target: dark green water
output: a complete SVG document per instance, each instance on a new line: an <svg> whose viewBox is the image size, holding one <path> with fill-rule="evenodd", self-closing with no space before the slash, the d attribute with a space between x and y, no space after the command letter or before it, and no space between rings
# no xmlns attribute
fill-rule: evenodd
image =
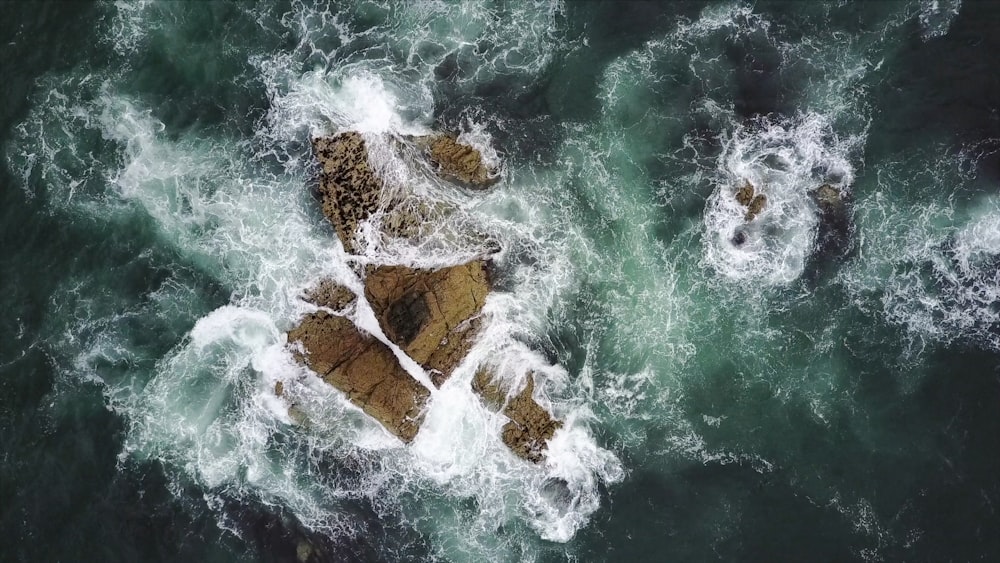
<svg viewBox="0 0 1000 563"><path fill-rule="evenodd" d="M7 3L0 25L0 141L3 145L0 350L0 561L292 561L307 545L315 560L566 561L985 561L1000 560L1000 159L999 4L967 2L773 3L471 2L467 3L309 2ZM501 155L505 180L486 197L417 187L463 205L460 221L500 241L498 289L487 306L487 332L472 353L509 378L534 369L553 408L566 422L544 466L527 466L494 438L500 422L466 390L471 364L438 393L418 440L404 447L294 365L282 337L307 308L294 296L316 280L350 271L309 191L309 136L352 128L373 134L416 132L431 127L457 130ZM444 237L435 249L374 246L370 257L432 264L478 250ZM768 208L747 228L731 193L744 177L767 189ZM848 194L847 214L826 219L809 193L826 181ZM296 427L269 391L279 379L314 423Z"/></svg>

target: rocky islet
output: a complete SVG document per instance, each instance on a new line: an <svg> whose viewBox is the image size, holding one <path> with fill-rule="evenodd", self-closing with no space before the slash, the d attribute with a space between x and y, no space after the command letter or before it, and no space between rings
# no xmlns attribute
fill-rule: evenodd
<svg viewBox="0 0 1000 563"><path fill-rule="evenodd" d="M386 338L427 372L433 385L440 388L466 356L480 329L482 308L491 289L490 264L486 259L479 259L435 269L415 268L397 264L370 264L361 270L364 297L372 309ZM352 291L331 280L323 280L302 297L320 309L306 315L287 335L294 356L405 443L417 436L432 390L412 377L401 365L393 350L384 342L356 327L347 314L358 298ZM320 167L318 191L324 215L331 221L347 253L357 253L360 247L357 238L359 226L378 212L394 219L379 224L384 235L410 237L428 217L420 211L432 205L409 206L404 195L388 196L382 181L369 160L365 139L359 132L348 132L312 140L313 153ZM490 408L508 417L500 438L516 455L533 462L542 461L547 442L562 424L533 399L535 376L527 373L524 384L518 391L503 388L485 366L474 375L473 388ZM428 158L441 178L468 187L483 188L497 181L496 171L487 167L477 149L457 142L454 136L438 134L411 140Z"/></svg>

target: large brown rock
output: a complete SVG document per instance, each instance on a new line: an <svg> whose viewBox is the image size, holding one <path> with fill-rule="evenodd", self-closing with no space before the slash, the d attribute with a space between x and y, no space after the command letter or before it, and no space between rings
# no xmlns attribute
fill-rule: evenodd
<svg viewBox="0 0 1000 563"><path fill-rule="evenodd" d="M304 352L295 351L297 359L305 363L325 381L345 393L348 398L402 440L408 442L415 437L423 417L423 409L430 393L428 389L412 378L400 365L393 353L385 344L357 329L348 318L319 311L303 317L302 322L288 333L289 344L300 343Z"/></svg>
<svg viewBox="0 0 1000 563"><path fill-rule="evenodd" d="M766 205L767 200L765 194L756 194L753 198L748 206L748 208L744 218L747 222L751 221L763 210Z"/></svg>
<svg viewBox="0 0 1000 563"><path fill-rule="evenodd" d="M745 207L749 205L754 196L755 189L752 183L748 181L744 181L744 183L737 191L735 197L739 204Z"/></svg>
<svg viewBox="0 0 1000 563"><path fill-rule="evenodd" d="M501 437L504 443L518 456L529 461L536 463L542 460L548 441L561 426L561 422L555 419L533 399L534 375L528 373L525 387L517 394L508 398L507 392L496 382L488 371L481 369L476 374L473 381L473 388L480 396L486 405L494 410L501 411L509 418L509 422L504 425Z"/></svg>
<svg viewBox="0 0 1000 563"><path fill-rule="evenodd" d="M470 146L458 142L455 136L443 134L437 134L417 138L417 145L423 147L428 157L435 166L439 175L444 178L472 188L482 189L496 183L499 179L498 171L487 166L478 150Z"/></svg>
<svg viewBox="0 0 1000 563"><path fill-rule="evenodd" d="M478 317L490 288L487 266L483 260L475 260L469 263L434 270L409 268L404 266L387 266L369 267L365 281L366 296L387 337L429 372L432 381L439 386L446 380L468 352L478 328Z"/></svg>

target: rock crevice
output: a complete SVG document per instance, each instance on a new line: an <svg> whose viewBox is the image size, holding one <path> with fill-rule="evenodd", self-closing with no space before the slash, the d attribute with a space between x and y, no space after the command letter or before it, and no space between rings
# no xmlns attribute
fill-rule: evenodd
<svg viewBox="0 0 1000 563"><path fill-rule="evenodd" d="M429 270L398 265L368 265L363 272L364 294L386 338L429 373L432 383L439 388L466 357L479 331L483 306L491 288L488 261L477 259L461 264ZM307 315L287 334L295 357L406 443L412 440L419 430L431 391L408 374L387 344L358 329L346 315L357 297L349 290L327 279L305 293L303 298L320 309ZM420 213L404 213L401 200L386 201L382 181L371 165L364 138L355 131L313 140L313 150L321 169L318 188L323 210L347 251L356 254L358 227L379 211L388 211L394 219L382 225L394 236L412 236L423 220ZM534 463L542 460L547 442L561 424L533 399L534 375L528 373L525 388L509 398L486 371L478 372L472 386L494 410L500 411L509 419L500 436L515 454ZM416 139L443 178L480 189L496 181L498 174L484 163L480 153L445 134Z"/></svg>

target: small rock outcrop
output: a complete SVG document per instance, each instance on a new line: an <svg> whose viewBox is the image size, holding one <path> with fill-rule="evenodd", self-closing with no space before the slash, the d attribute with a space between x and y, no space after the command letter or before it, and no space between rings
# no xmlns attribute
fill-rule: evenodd
<svg viewBox="0 0 1000 563"><path fill-rule="evenodd" d="M763 193L756 193L756 189L750 181L744 181L744 183L737 191L735 197L738 203L747 208L744 219L747 223L751 221L766 207L767 199Z"/></svg>
<svg viewBox="0 0 1000 563"><path fill-rule="evenodd" d="M359 251L356 238L359 225L381 211L381 232L391 237L412 238L418 235L423 224L446 213L444 204L405 198L386 199L383 181L369 162L366 141L359 132L346 132L332 137L318 137L312 140L313 153L321 167L318 188L324 214L332 223L347 252L354 254ZM416 144L423 149L441 177L472 188L483 189L499 180L498 173L485 165L478 150L460 143L447 134L416 137Z"/></svg>
<svg viewBox="0 0 1000 563"><path fill-rule="evenodd" d="M834 210L843 204L843 199L840 191L836 188L829 184L823 184L815 191L815 199L823 210Z"/></svg>
<svg viewBox="0 0 1000 563"><path fill-rule="evenodd" d="M396 265L368 265L362 273L365 295L386 338L427 371L434 385L440 387L467 355L480 328L479 318L491 285L487 261L478 259L462 264L435 269L422 269ZM287 334L295 356L403 441L412 441L419 429L431 390L409 375L389 346L359 329L344 315L356 299L354 293L329 279L304 293L302 299L319 307ZM351 132L312 140L314 153L321 167L318 189L324 213L332 223L347 252L358 253L358 226L380 212L380 229L389 236L415 237L426 220L445 211L432 202L419 202L405 196L386 197L383 182L371 165L365 140L359 133ZM547 442L561 424L533 399L534 376L529 374L525 388L511 398L484 372L475 376L474 388L486 402L509 418L501 437L515 454L534 463L542 459ZM442 177L478 189L494 183L499 175L484 164L481 153L445 134L414 139ZM279 397L286 392L280 383L274 391Z"/></svg>
<svg viewBox="0 0 1000 563"><path fill-rule="evenodd" d="M848 199L842 190L830 184L823 184L812 192L812 196L818 206L820 213L820 223L818 232L817 251L817 257L827 259L844 257L851 248L852 234L853 228Z"/></svg>
<svg viewBox="0 0 1000 563"><path fill-rule="evenodd" d="M749 181L745 181L743 185L737 190L735 197L739 204L745 207L749 205L754 196L755 188Z"/></svg>
<svg viewBox="0 0 1000 563"><path fill-rule="evenodd" d="M391 350L383 343L371 336L363 333L347 318L320 310L306 316L299 325L288 333L288 342L301 345L302 352L295 351L296 357L307 365L325 381L343 392L350 400L405 442L411 441L419 429L423 414L423 408L430 394L428 389L411 377L401 366Z"/></svg>
<svg viewBox="0 0 1000 563"><path fill-rule="evenodd" d="M401 266L384 266L370 267L365 278L365 294L387 337L427 371L435 385L440 386L467 354L478 328L476 318L481 311L490 287L486 263L480 259L464 264L435 270L417 269Z"/></svg>
<svg viewBox="0 0 1000 563"><path fill-rule="evenodd" d="M500 180L498 171L487 166L484 161L481 153L475 148L458 142L455 136L443 134L438 134L415 138L419 147L423 147L429 159L436 167L437 172L441 177L461 184L471 188L482 189L490 186Z"/></svg>
<svg viewBox="0 0 1000 563"><path fill-rule="evenodd" d="M474 375L473 388L480 396L486 405L496 411L501 411L509 418L509 422L504 425L501 437L504 443L518 456L536 463L542 460L547 443L562 424L533 399L534 381L534 374L527 374L525 387L518 393L508 399L508 394L493 378L488 371L481 369Z"/></svg>
<svg viewBox="0 0 1000 563"><path fill-rule="evenodd" d="M341 285L329 279L324 279L315 287L304 292L302 297L305 301L313 304L319 307L323 307L336 311L341 311L351 304L356 298L353 292Z"/></svg>

